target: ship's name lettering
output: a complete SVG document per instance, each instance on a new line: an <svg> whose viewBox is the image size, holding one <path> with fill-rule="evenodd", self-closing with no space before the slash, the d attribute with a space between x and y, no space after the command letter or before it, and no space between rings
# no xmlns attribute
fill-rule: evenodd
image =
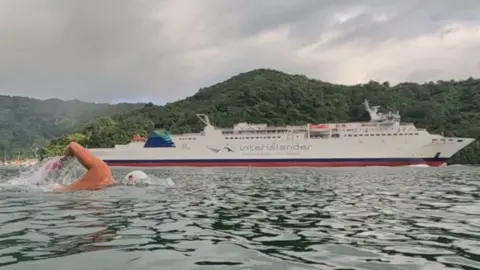
<svg viewBox="0 0 480 270"><path fill-rule="evenodd" d="M302 144L290 144L286 145L274 143L270 144L265 144L255 145L249 144L245 145L241 145L240 148L241 151L306 151L310 149L312 145Z"/></svg>

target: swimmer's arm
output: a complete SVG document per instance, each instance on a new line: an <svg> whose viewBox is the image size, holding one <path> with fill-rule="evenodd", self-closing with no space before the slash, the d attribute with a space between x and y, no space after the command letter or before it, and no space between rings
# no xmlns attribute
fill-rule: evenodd
<svg viewBox="0 0 480 270"><path fill-rule="evenodd" d="M89 190L95 189L98 187L95 185L93 185L87 181L86 180L91 177L88 171L84 176L70 184L70 185L60 187L56 189L53 190L56 192L66 192L70 191Z"/></svg>
<svg viewBox="0 0 480 270"><path fill-rule="evenodd" d="M79 144L75 142L72 142L65 148L64 153L65 157L69 157L74 156L85 168L89 170L90 169L98 162L97 158L93 156L90 152Z"/></svg>
<svg viewBox="0 0 480 270"><path fill-rule="evenodd" d="M72 184L73 185L64 186L57 188L54 189L54 192L65 192L78 190L76 188L72 187L74 185Z"/></svg>
<svg viewBox="0 0 480 270"><path fill-rule="evenodd" d="M107 181L102 181L102 176L96 168L95 168L91 170L90 170L84 175L79 179L75 181L71 184L67 186L61 187L54 190L56 192L66 192L70 191L89 190L95 190L103 188L109 185L104 183ZM107 182L110 183L110 181Z"/></svg>
<svg viewBox="0 0 480 270"><path fill-rule="evenodd" d="M81 179L78 180L71 184L66 186L64 186L54 189L54 192L64 192L80 190L81 189L81 185L80 187L79 182Z"/></svg>

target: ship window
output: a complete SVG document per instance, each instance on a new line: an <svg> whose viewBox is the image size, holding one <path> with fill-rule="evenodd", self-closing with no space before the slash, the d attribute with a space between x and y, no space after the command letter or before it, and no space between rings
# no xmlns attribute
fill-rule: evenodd
<svg viewBox="0 0 480 270"><path fill-rule="evenodd" d="M413 133L409 133L408 135L413 135Z"/></svg>
<svg viewBox="0 0 480 270"><path fill-rule="evenodd" d="M357 137L357 134L355 134L354 137Z"/></svg>
<svg viewBox="0 0 480 270"><path fill-rule="evenodd" d="M387 136L391 136L393 134L387 134Z"/></svg>
<svg viewBox="0 0 480 270"><path fill-rule="evenodd" d="M234 137L234 139L238 139L238 137Z"/></svg>
<svg viewBox="0 0 480 270"><path fill-rule="evenodd" d="M415 133L415 135L419 135L419 133Z"/></svg>
<svg viewBox="0 0 480 270"><path fill-rule="evenodd" d="M457 142L463 142L463 140L457 140Z"/></svg>

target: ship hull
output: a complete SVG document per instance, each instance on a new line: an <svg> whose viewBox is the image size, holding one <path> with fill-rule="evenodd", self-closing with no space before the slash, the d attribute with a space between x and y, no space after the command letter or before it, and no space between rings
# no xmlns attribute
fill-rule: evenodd
<svg viewBox="0 0 480 270"><path fill-rule="evenodd" d="M276 144L260 143L252 147L244 148L245 143L241 143L224 147L224 143L220 141L217 146L204 146L213 144L208 142L201 142L188 148L179 147L159 148L143 148L143 144L136 144L107 149L90 149L94 155L105 161L109 166L116 167L342 167L393 166L426 165L432 167L443 166L451 156L474 140L466 138L456 138L444 143L432 143L430 138L423 139L398 141L393 138L389 140L378 141L373 139L367 140L318 140L314 141L300 140L292 144L300 149L293 149L282 150L277 147L267 148L267 146L279 146L280 142Z"/></svg>
<svg viewBox="0 0 480 270"><path fill-rule="evenodd" d="M337 159L197 159L159 160L104 160L110 167L143 167L147 168L156 167L267 167L355 167L383 166L394 167L416 165L426 165L432 167L437 167L444 166L448 158L365 158L345 159L339 158Z"/></svg>
<svg viewBox="0 0 480 270"><path fill-rule="evenodd" d="M444 166L449 158L472 142L473 138L447 138L437 135L431 135L424 131L413 132L403 135L396 135L396 133L375 132L355 133L359 136L347 136L339 138L311 139L305 134L289 133L282 135L263 136L259 135L222 135L218 133L211 134L207 131L202 135L177 135L170 138L165 134L160 134L144 144L139 142L132 143L125 145L117 145L113 148L103 148L89 149L93 154L113 167L364 167L373 166L392 167L416 165L426 165L432 167ZM157 143L153 139L158 139Z"/></svg>

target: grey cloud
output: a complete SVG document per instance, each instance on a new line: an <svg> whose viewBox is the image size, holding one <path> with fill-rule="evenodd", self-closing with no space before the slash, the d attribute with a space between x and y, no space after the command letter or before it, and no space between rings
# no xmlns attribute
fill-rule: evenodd
<svg viewBox="0 0 480 270"><path fill-rule="evenodd" d="M334 46L336 45L359 40L369 41L373 43L393 38L398 39L410 38L434 32L444 26L446 21L458 21L471 20L480 10L480 6L476 0L466 0L458 2L437 0L435 1L426 0L422 1L397 1L394 6L391 1L383 1L383 3L371 1L362 1L370 11L348 21L335 26L343 34L332 40L330 45ZM390 16L384 22L375 20L374 13L371 12L384 13ZM306 27L308 24L313 25L315 21L304 21L301 26L313 31L315 29ZM313 40L315 36L311 31L309 34Z"/></svg>
<svg viewBox="0 0 480 270"><path fill-rule="evenodd" d="M335 52L336 47L347 46L357 47L358 41L374 45L390 39L402 40L433 33L448 23L479 24L475 19L480 9L477 0L452 1L448 0L396 1L365 0L361 1L305 0L258 0L254 1L216 0L191 1L185 0L142 1L138 0L106 0L93 2L81 0L5 0L0 3L0 94L12 94L45 98L52 97L98 101L126 100L130 99L171 101L194 93L197 89L225 79L229 76L255 68L274 68L294 73L304 73L319 79L342 78L342 64L350 59L314 59L314 55L299 59L297 51L318 41L326 33L335 29L337 36L316 47L315 52ZM428 80L440 76L468 77L479 71L472 66L464 67L460 63L438 71L431 66L412 66L403 79ZM265 45L249 45L255 38L281 26L289 26L286 36ZM335 13L347 13L357 8L365 12L342 23L333 23ZM387 80L397 71L392 68L383 71L367 72L372 79ZM381 13L389 15L383 22L375 19ZM470 49L465 57L472 57Z"/></svg>
<svg viewBox="0 0 480 270"><path fill-rule="evenodd" d="M0 47L0 86L11 94L33 95L46 97L51 96L66 98L76 97L87 100L95 100L94 93L104 100L119 95L128 95L127 91L131 91L145 83L152 84L158 76L157 72L162 60L168 57L168 47L164 47L157 37L161 25L150 22L147 18L152 15L153 5L144 5L139 1L112 0L114 1L100 1L95 5L91 5L89 1L37 1L47 5L39 10L17 4L3 26L5 30L1 32ZM38 4L33 7L42 7Z"/></svg>

